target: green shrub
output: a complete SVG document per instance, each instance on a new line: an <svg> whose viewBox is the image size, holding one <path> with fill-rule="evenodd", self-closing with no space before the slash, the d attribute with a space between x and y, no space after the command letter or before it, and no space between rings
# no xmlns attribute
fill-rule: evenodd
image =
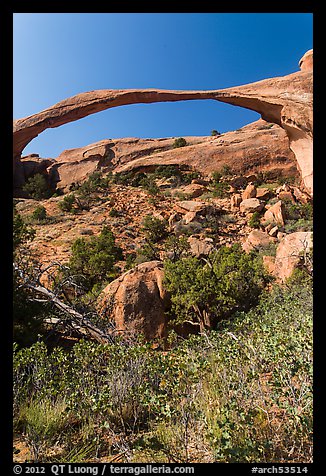
<svg viewBox="0 0 326 476"><path fill-rule="evenodd" d="M45 222L47 218L47 214L46 210L44 206L39 206L35 208L31 216L31 218L32 220L40 223L41 222Z"/></svg>
<svg viewBox="0 0 326 476"><path fill-rule="evenodd" d="M307 220L312 220L313 218L313 207L311 203L303 203L305 204L298 203L294 203L290 200L282 200L283 204L284 204L285 214L285 219L288 220L300 220L298 219Z"/></svg>
<svg viewBox="0 0 326 476"><path fill-rule="evenodd" d="M140 180L138 181L139 185L152 195L156 195L161 191L155 182L154 177L150 175L146 175Z"/></svg>
<svg viewBox="0 0 326 476"><path fill-rule="evenodd" d="M82 197L88 197L88 195L102 190L106 190L108 188L109 178L107 178L102 176L102 172L98 171L96 171L89 175L89 176L86 181L81 184L77 189L77 193Z"/></svg>
<svg viewBox="0 0 326 476"><path fill-rule="evenodd" d="M114 207L110 209L109 214L110 217L118 217L119 215L119 211L115 208Z"/></svg>
<svg viewBox="0 0 326 476"><path fill-rule="evenodd" d="M211 136L215 136L220 135L220 134L221 133L216 130L214 128L211 132Z"/></svg>
<svg viewBox="0 0 326 476"><path fill-rule="evenodd" d="M219 198L223 198L227 196L227 193L229 189L230 188L228 183L222 182L218 182L220 183L214 183L213 188L213 196Z"/></svg>
<svg viewBox="0 0 326 476"><path fill-rule="evenodd" d="M211 253L209 261L205 262L195 257L185 258L174 263L170 261L165 261L165 280L167 289L171 292L172 311L174 319L178 322L191 321L203 331L205 328L212 329L218 321L229 316L233 312L240 309L246 309L255 304L266 282L266 276L260 260L252 254L246 254L237 243L231 247L222 247L216 252Z"/></svg>
<svg viewBox="0 0 326 476"><path fill-rule="evenodd" d="M157 178L169 178L173 176L181 176L181 171L178 166L174 165L160 165L162 166L158 166L155 170L154 175Z"/></svg>
<svg viewBox="0 0 326 476"><path fill-rule="evenodd" d="M35 231L33 228L26 224L14 205L13 210L13 248L14 252L22 245L28 242L33 240L35 236Z"/></svg>
<svg viewBox="0 0 326 476"><path fill-rule="evenodd" d="M248 222L248 224L251 228L255 228L256 229L260 228L260 222L261 214L258 212L254 212L250 218Z"/></svg>
<svg viewBox="0 0 326 476"><path fill-rule="evenodd" d="M33 400L21 406L18 418L18 424L21 428L32 454L33 462L38 462L55 441L59 440L63 431L67 425L68 421L67 414L65 413L67 405L62 401L59 400L54 402L49 399L40 401L38 400Z"/></svg>
<svg viewBox="0 0 326 476"><path fill-rule="evenodd" d="M142 230L145 234L146 238L151 242L156 243L167 236L167 221L164 219L162 220L151 215L147 215L143 221L143 225Z"/></svg>
<svg viewBox="0 0 326 476"><path fill-rule="evenodd" d="M80 341L70 349L54 348L50 353L44 343L38 342L29 348L14 349L13 370L14 426L16 431L35 429L39 442L45 441L38 456L45 462L47 454L52 454L51 462L60 460L86 462L101 454L112 456L121 454L121 445L131 453L123 462L178 462L279 463L309 463L312 459L312 409L313 359L312 331L313 299L311 282L275 287L261 295L258 305L247 312L237 312L232 319L221 321L213 332L184 339L175 337L172 348L164 352L154 349L152 343L123 345L119 342L108 344ZM61 455L53 455L57 440L62 450ZM109 451L105 443L110 437Z"/></svg>
<svg viewBox="0 0 326 476"><path fill-rule="evenodd" d="M43 175L39 173L29 178L26 183L23 187L23 190L29 194L33 199L39 200L48 198L51 196L52 192L50 189L46 179Z"/></svg>
<svg viewBox="0 0 326 476"><path fill-rule="evenodd" d="M219 183L221 178L222 178L222 173L219 171L213 171L211 175L211 178L214 185L215 185Z"/></svg>
<svg viewBox="0 0 326 476"><path fill-rule="evenodd" d="M173 144L173 148L178 148L183 147L187 145L187 141L182 137L180 137L175 139Z"/></svg>
<svg viewBox="0 0 326 476"><path fill-rule="evenodd" d="M68 212L74 213L77 209L75 205L77 204L76 198L74 194L70 194L65 196L64 196L63 200L58 202L58 205L61 211Z"/></svg>
<svg viewBox="0 0 326 476"><path fill-rule="evenodd" d="M115 238L111 230L105 225L100 234L89 239L79 238L74 242L71 249L72 255L68 263L68 267L72 273L80 277L79 281L89 290L96 284L103 283L112 279L116 276L115 263L123 258L122 249L115 244Z"/></svg>
<svg viewBox="0 0 326 476"><path fill-rule="evenodd" d="M165 248L164 246L165 251L173 253L173 257L171 259L173 262L180 259L182 256L186 255L190 248L190 246L187 240L187 237L183 235L177 236L172 234L167 237L165 244Z"/></svg>

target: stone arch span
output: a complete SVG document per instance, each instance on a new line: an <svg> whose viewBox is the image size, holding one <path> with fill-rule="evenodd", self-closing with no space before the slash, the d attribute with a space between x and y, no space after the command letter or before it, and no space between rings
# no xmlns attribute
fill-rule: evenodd
<svg viewBox="0 0 326 476"><path fill-rule="evenodd" d="M107 109L124 105L140 103L169 102L189 100L211 99L250 109L259 113L264 120L278 124L285 129L289 138L290 147L295 154L304 184L308 192L312 195L312 179L313 175L312 164L312 139L313 135L312 114L312 69L306 67L304 59L307 54L310 59L309 51L300 61L301 71L285 76L263 80L238 87L216 90L199 90L193 91L149 89L109 90L98 90L82 93L66 99L36 114L14 121L13 142L14 179L19 183L20 158L25 146L46 129L59 126Z"/></svg>

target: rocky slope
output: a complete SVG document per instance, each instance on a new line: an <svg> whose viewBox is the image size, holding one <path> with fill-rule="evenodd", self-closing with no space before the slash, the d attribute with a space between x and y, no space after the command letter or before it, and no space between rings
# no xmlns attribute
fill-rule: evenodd
<svg viewBox="0 0 326 476"><path fill-rule="evenodd" d="M258 172L274 170L275 174L286 176L299 176L294 155L289 146L289 142L286 134L282 128L261 119L238 130L225 133L217 136L203 137L184 137L187 142L187 147L173 148L174 138L160 139L146 139L130 138L110 140L104 140L81 148L65 150L53 161L39 159L39 171L48 175L50 183L66 192L73 183L83 183L92 172L97 170L118 172L150 170L160 165L175 165L192 168L207 176L215 170L219 170L224 166L231 168L235 173ZM25 163L30 168L31 159L24 158L22 162L25 170Z"/></svg>
<svg viewBox="0 0 326 476"><path fill-rule="evenodd" d="M109 108L128 104L203 99L211 99L250 109L259 112L264 120L277 124L284 129L289 139L289 145L295 156L306 189L312 196L313 188L312 139L313 135L312 114L312 49L300 61L301 71L282 77L268 79L242 86L231 88L209 91L169 91L153 89L143 90L102 90L86 92L67 99L41 112L14 122L13 151L15 185L19 187L25 181L20 159L22 152L28 143L47 128L57 127L61 125Z"/></svg>

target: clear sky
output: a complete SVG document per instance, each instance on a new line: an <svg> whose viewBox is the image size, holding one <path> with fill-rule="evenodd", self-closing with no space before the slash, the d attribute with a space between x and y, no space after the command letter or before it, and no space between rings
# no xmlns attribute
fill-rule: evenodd
<svg viewBox="0 0 326 476"><path fill-rule="evenodd" d="M307 13L48 13L15 13L14 18L14 118L18 119L38 112L72 95L96 89L122 89L145 88L176 89L220 89L244 84L267 78L286 75L299 70L298 63L305 52L313 47L313 15ZM127 137L149 138L210 135L212 129L224 132L237 129L260 118L255 112L209 100L169 103L139 104L110 109L44 132L27 146L22 154L37 153L42 157L55 157L65 149L83 146L104 139Z"/></svg>

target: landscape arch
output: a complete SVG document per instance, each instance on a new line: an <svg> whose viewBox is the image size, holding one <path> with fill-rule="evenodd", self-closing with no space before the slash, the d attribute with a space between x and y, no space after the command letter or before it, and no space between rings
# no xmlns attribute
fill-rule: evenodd
<svg viewBox="0 0 326 476"><path fill-rule="evenodd" d="M194 91L150 89L107 90L98 90L82 93L66 99L36 114L14 121L13 148L14 179L16 184L22 181L20 162L22 151L31 141L46 129L58 127L62 125L110 108L131 104L206 99L211 99L246 108L258 112L264 120L278 124L287 132L291 149L295 155L305 188L312 196L313 188L312 140L313 136L312 113L312 69L306 70L304 58L309 52L300 60L301 71L282 77L267 79L241 86L217 90L198 90Z"/></svg>

